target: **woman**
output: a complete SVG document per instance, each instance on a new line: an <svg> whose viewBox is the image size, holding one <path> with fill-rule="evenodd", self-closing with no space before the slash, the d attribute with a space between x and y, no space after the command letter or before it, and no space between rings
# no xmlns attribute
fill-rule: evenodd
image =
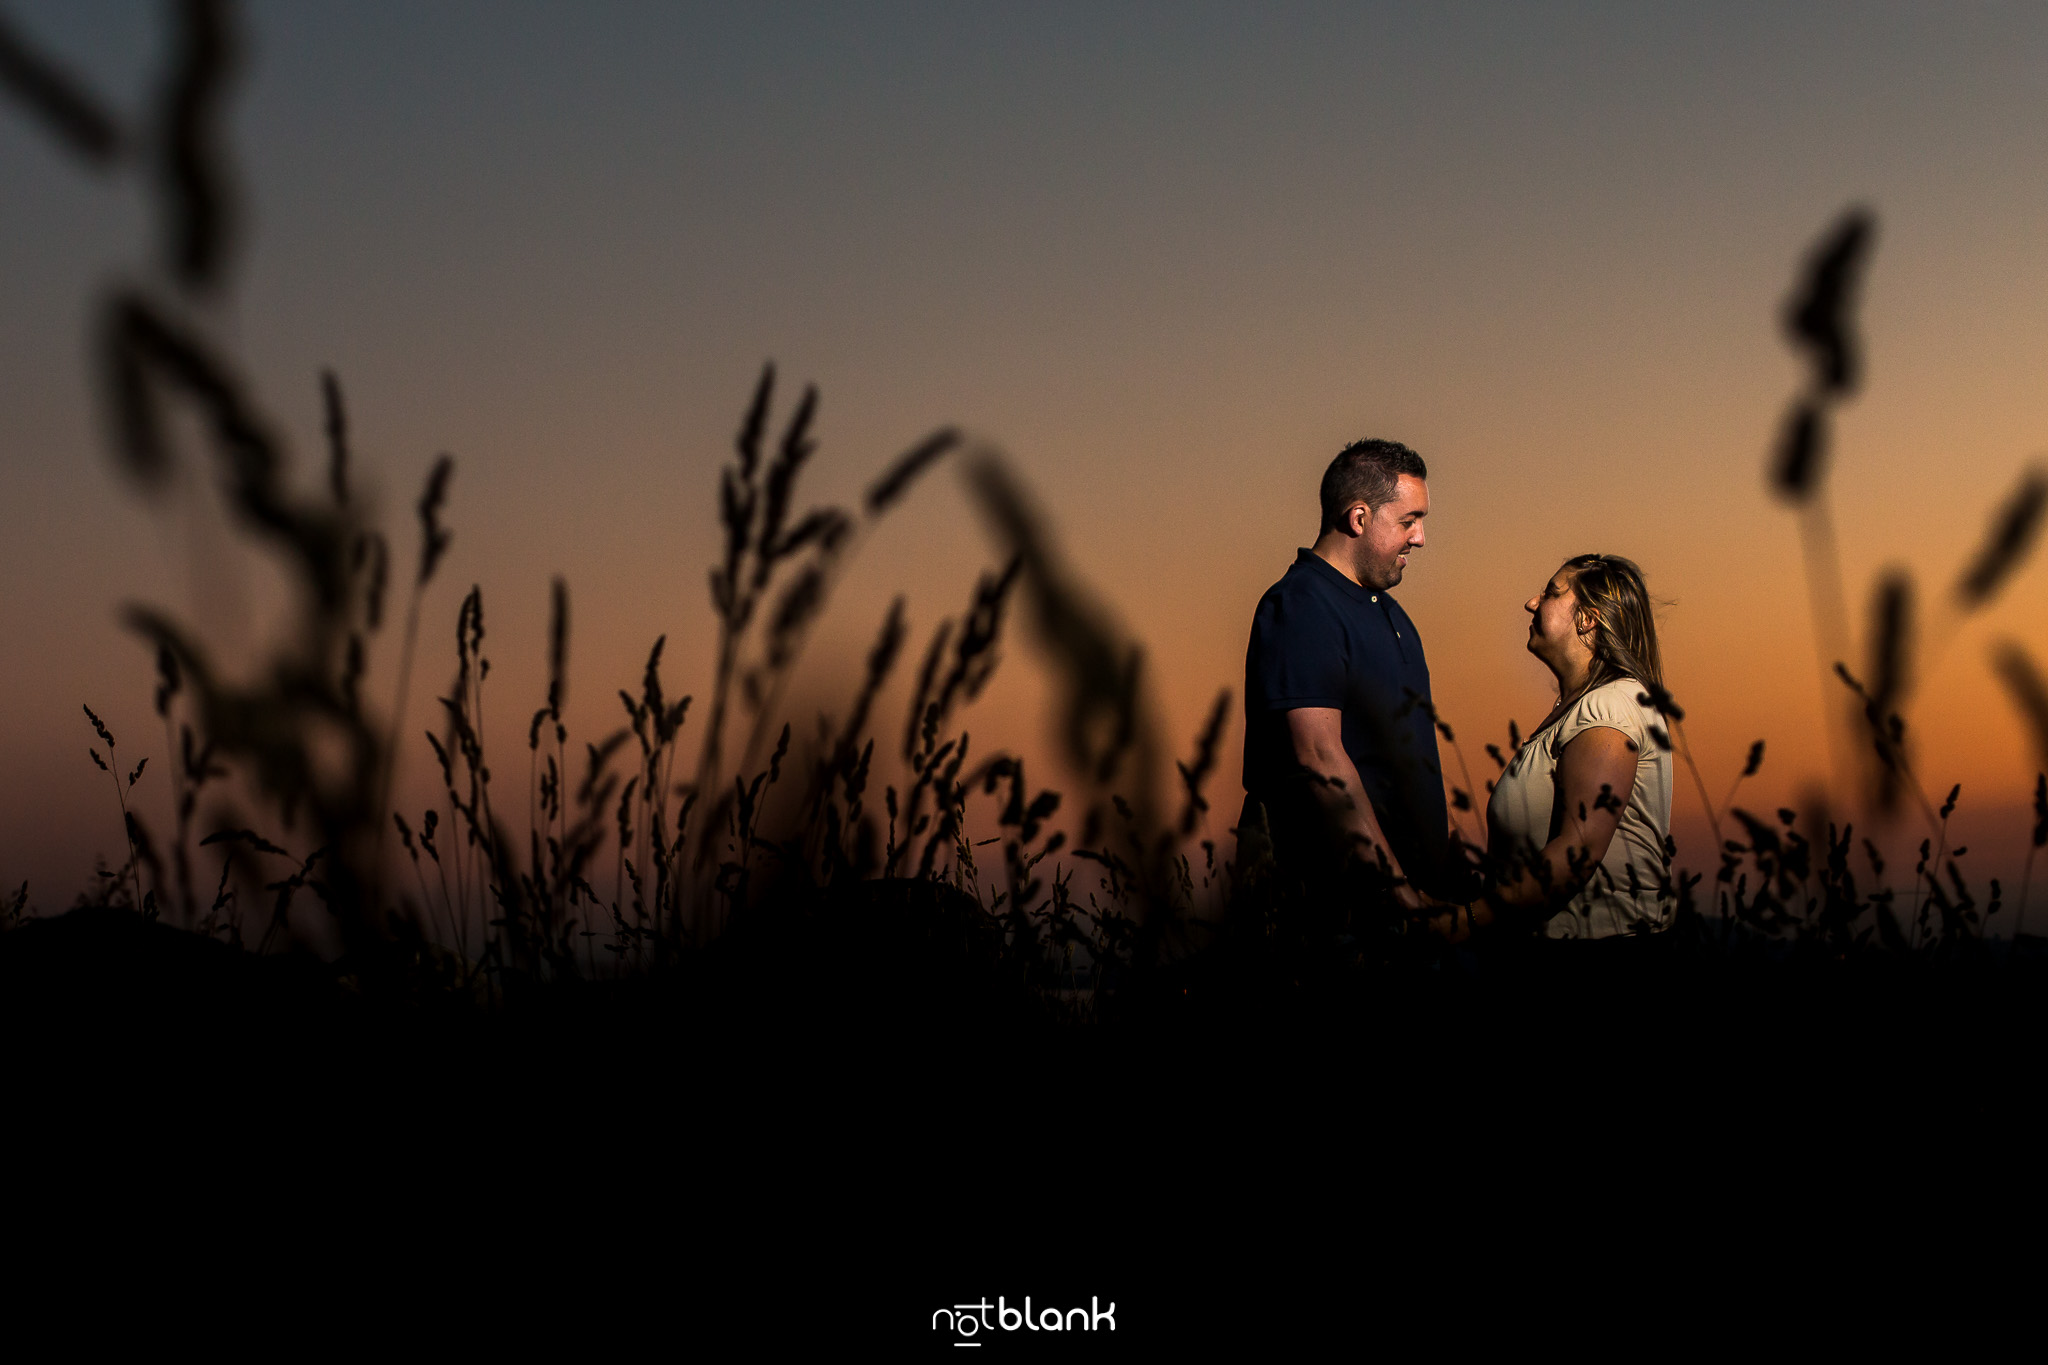
<svg viewBox="0 0 2048 1365"><path fill-rule="evenodd" d="M1480 901L1437 917L1436 929L1456 942L1491 924L1528 929L1550 939L1601 939L1660 932L1671 925L1674 905L1667 848L1673 767L1666 724L1650 699L1664 694L1651 602L1639 567L1618 555L1580 555L1567 561L1525 608L1532 616L1527 647L1558 679L1559 701L1507 765L1488 805L1489 857L1497 882Z"/></svg>

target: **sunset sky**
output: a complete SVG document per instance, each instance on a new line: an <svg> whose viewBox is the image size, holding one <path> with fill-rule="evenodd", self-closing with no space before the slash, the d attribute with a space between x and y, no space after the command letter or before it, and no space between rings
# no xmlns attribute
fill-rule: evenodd
<svg viewBox="0 0 2048 1365"><path fill-rule="evenodd" d="M1801 371L1776 322L1806 249L1848 204L1868 204L1880 228L1861 309L1868 382L1843 412L1830 479L1852 606L1887 563L1912 571L1931 618L2009 487L2048 441L2048 9L2011 5L797 5L253 4L231 120L245 243L215 330L242 358L310 482L320 476L319 371L334 368L402 563L418 544L410 503L437 452L454 454L453 549L429 597L412 716L446 683L456 603L472 582L485 591L501 753L517 754L543 686L548 579L566 576L574 602L570 720L575 739L611 730L655 636L665 633L672 693L708 682L717 474L762 363L823 394L810 496L843 501L927 430L952 422L1005 449L1046 508L1073 563L1147 650L1167 735L1185 752L1218 688L1239 689L1251 608L1315 531L1317 477L1344 442L1367 434L1407 441L1429 461L1434 514L1399 594L1426 639L1438 703L1482 779L1483 745L1548 710L1548 675L1525 653L1522 603L1567 555L1593 549L1637 558L1660 599L1668 674L1717 800L1756 737L1770 746L1753 804L1772 807L1826 778L1822 699L1793 514L1766 491L1764 457ZM118 624L121 603L152 600L199 621L226 657L250 659L278 633L276 577L230 542L201 464L161 503L146 503L109 459L86 360L93 301L108 283L156 270L148 180L87 171L9 103L0 112L0 880L59 910L122 837L80 702L107 718L126 761L163 754L147 651ZM1929 788L1964 784L1960 835L2002 859L2020 836L2037 757L1984 662L1991 641L2012 636L2048 660L2048 568L2033 560L1998 603L1951 631L1909 714ZM917 643L997 554L946 469L870 540L805 661L797 704L829 708L895 592L907 593ZM7 0L12 23L131 117L148 108L164 55L159 5ZM978 745L1046 753L1041 666L1018 635L970 723ZM1235 817L1239 725L1232 718L1214 822ZM385 639L367 692L389 706L397 641ZM1681 786L1676 823L1699 866L1698 802ZM424 800L427 755L416 735L402 782ZM136 788L155 820L169 805L160 772Z"/></svg>

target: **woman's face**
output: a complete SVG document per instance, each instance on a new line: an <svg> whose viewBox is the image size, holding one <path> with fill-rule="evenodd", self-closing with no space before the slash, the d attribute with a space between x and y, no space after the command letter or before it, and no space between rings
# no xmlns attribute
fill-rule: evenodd
<svg viewBox="0 0 2048 1365"><path fill-rule="evenodd" d="M1590 631L1580 632L1576 618L1578 605L1568 570L1560 569L1545 585L1540 592L1525 603L1525 610L1531 614L1528 643L1529 651L1557 671L1575 662L1583 665L1591 660Z"/></svg>

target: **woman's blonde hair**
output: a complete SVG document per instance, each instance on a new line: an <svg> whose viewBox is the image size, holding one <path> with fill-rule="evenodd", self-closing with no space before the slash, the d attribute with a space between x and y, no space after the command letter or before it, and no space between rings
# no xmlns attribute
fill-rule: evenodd
<svg viewBox="0 0 2048 1365"><path fill-rule="evenodd" d="M1575 624L1583 631L1592 626L1592 659L1588 687L1596 687L1619 678L1630 677L1662 693L1664 686L1651 600L1642 571L1633 561L1615 555L1585 554L1568 559L1563 568L1570 573L1575 600Z"/></svg>

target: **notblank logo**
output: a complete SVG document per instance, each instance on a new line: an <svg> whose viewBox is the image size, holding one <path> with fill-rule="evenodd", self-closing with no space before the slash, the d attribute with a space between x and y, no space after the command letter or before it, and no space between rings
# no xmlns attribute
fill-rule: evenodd
<svg viewBox="0 0 2048 1365"><path fill-rule="evenodd" d="M1029 1295L1025 1297L1022 1308L1009 1305L1001 1295L992 1305L986 1300L940 1308L932 1314L932 1331L944 1331L962 1338L952 1344L961 1347L979 1346L991 1332L1115 1331L1116 1303L1112 1300L1105 1310L1097 1296L1091 1296L1090 1307L1063 1310L1050 1306L1035 1310Z"/></svg>

